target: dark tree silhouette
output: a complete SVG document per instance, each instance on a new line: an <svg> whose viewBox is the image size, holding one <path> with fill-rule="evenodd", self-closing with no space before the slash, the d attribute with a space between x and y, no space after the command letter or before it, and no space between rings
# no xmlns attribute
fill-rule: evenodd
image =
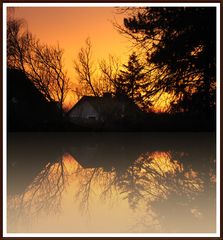
<svg viewBox="0 0 223 240"><path fill-rule="evenodd" d="M107 61L104 59L99 62L99 68L101 73L101 77L104 87L103 86L103 91L106 92L114 93L116 88L117 80L119 76L121 66L120 62L118 58L110 54Z"/></svg>
<svg viewBox="0 0 223 240"><path fill-rule="evenodd" d="M91 42L89 38L87 38L85 42L86 46L81 48L78 54L78 56L77 60L74 61L74 67L76 74L77 72L79 82L82 88L86 90L82 91L82 96L91 94L95 96L98 96L99 94L97 90L96 89L93 74L94 76L95 71L94 66L92 60L92 46Z"/></svg>
<svg viewBox="0 0 223 240"><path fill-rule="evenodd" d="M70 88L69 85L69 79L66 73L63 68L63 50L58 46L54 47L39 43L39 41L35 41L30 42L30 46L32 50L27 52L27 64L29 68L26 71L26 73L31 80L33 81L36 86L44 95L48 101L53 102L55 101L59 103L60 108L62 111L63 104Z"/></svg>
<svg viewBox="0 0 223 240"><path fill-rule="evenodd" d="M97 64L93 60L92 55L93 57L92 44L90 38L87 38L85 42L85 46L81 48L76 59L74 61L74 69L77 75L78 84L73 91L78 100L82 97L88 95L101 96L105 93L115 93L115 86L116 82L120 69L120 64L117 58L111 55L108 56L108 61L102 60Z"/></svg>
<svg viewBox="0 0 223 240"><path fill-rule="evenodd" d="M139 62L139 61L135 52L134 52L129 56L129 60L127 66L125 63L123 66L123 70L120 70L119 76L118 77L116 81L116 91L117 93L121 93L126 95L137 103L142 104L143 102L142 92L143 88L142 87L144 84L144 79L145 73L143 72L144 68Z"/></svg>
<svg viewBox="0 0 223 240"><path fill-rule="evenodd" d="M17 69L22 70L26 75L35 85L48 101L53 102L58 102L61 110L63 106L64 101L69 90L69 79L64 69L63 62L63 50L58 46L49 46L46 44L40 43L40 41L33 36L26 28L26 23L24 20L16 19L8 19L7 24L7 62L8 68Z"/></svg>
<svg viewBox="0 0 223 240"><path fill-rule="evenodd" d="M9 68L20 69L24 71L25 73L25 58L27 47L29 43L31 36L26 29L26 22L22 19L17 19L9 18L7 21L7 67Z"/></svg>
<svg viewBox="0 0 223 240"><path fill-rule="evenodd" d="M150 65L150 71L158 70L157 76L155 81L151 81L149 89L147 93L148 96L154 95L161 92L166 92L174 95L173 102L175 105L175 110L189 111L190 110L209 113L215 106L216 70L216 9L213 7L177 7L159 8L149 8L139 9L138 13L134 12L129 17L124 19L124 26L116 25L117 29L123 34L131 38L135 43L146 51L147 60Z"/></svg>

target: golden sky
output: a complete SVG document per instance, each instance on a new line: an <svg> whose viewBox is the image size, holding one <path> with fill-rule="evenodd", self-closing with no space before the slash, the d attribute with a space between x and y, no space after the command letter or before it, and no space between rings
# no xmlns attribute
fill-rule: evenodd
<svg viewBox="0 0 223 240"><path fill-rule="evenodd" d="M103 59L108 59L109 55L115 56L119 61L122 64L126 63L130 54L132 53L133 49L130 41L120 34L113 25L112 22L116 22L121 25L125 16L124 13L119 13L115 7L88 7L14 7L10 14L12 13L15 18L21 18L27 21L28 30L42 42L51 45L55 45L59 44L62 49L64 49L64 65L72 82L77 82L77 77L74 68L74 61L78 54L80 48L85 46L85 39L90 38L92 44L93 60L94 68L98 69L98 62ZM153 106L156 111L165 111L169 106L169 101L167 105L166 98L165 97L165 102L157 102L157 106ZM70 93L66 99L65 104L67 108L72 107L76 101L73 94Z"/></svg>
<svg viewBox="0 0 223 240"><path fill-rule="evenodd" d="M126 61L131 51L129 41L122 36L121 36L113 26L112 21L116 20L117 22L122 23L123 19L123 15L117 14L115 7L16 7L14 13L15 17L25 19L27 22L29 31L31 32L44 43L55 45L59 43L60 47L64 49L65 53L64 55L65 61L65 65L72 80L74 74L73 61L76 57L81 47L85 46L85 40L89 37L93 46L93 56L95 65L100 59L107 59L109 54L111 54L117 57L122 61Z"/></svg>

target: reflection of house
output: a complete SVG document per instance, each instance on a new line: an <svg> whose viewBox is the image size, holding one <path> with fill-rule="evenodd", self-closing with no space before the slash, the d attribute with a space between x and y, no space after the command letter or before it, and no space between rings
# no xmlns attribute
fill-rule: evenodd
<svg viewBox="0 0 223 240"><path fill-rule="evenodd" d="M126 146L117 144L109 145L101 143L98 143L94 145L86 145L77 147L73 147L69 149L69 154L74 157L79 164L84 168L103 168L104 171L111 171L113 167L114 168L119 171L127 169L128 166L131 165L134 160L136 160L140 153L139 153L138 149L130 148Z"/></svg>
<svg viewBox="0 0 223 240"><path fill-rule="evenodd" d="M130 164L139 157L142 152L147 152L148 148L148 139L141 138L139 134L110 132L108 133L104 132L96 133L98 132L89 133L82 133L73 135L73 133L70 138L66 138L66 142L68 139L67 152L84 168L102 168L106 171L110 171L113 167L114 168L119 171L125 170Z"/></svg>
<svg viewBox="0 0 223 240"><path fill-rule="evenodd" d="M9 130L24 130L33 129L42 125L51 120L54 120L57 115L58 117L58 112L57 107L55 103L49 103L42 94L26 76L23 72L15 69L7 69L7 104L8 124Z"/></svg>
<svg viewBox="0 0 223 240"><path fill-rule="evenodd" d="M113 97L110 93L106 93L101 97L89 96L85 96L80 99L68 113L68 118L69 116L70 121L77 123L88 123L86 124L95 123L110 123L119 121L125 119L132 121L136 120L141 111L128 97L124 96L117 96Z"/></svg>

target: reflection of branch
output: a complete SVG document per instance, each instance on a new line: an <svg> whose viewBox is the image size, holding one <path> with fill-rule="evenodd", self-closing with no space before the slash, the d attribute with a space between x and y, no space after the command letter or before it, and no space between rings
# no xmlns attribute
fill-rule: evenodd
<svg viewBox="0 0 223 240"><path fill-rule="evenodd" d="M45 167L33 181L28 187L22 195L18 198L18 202L15 207L18 211L17 217L19 218L22 216L35 216L39 214L44 210L46 212L55 212L60 209L61 197L62 193L63 193L67 175L65 171L67 170L64 167L64 163L62 159L53 164L49 163Z"/></svg>
<svg viewBox="0 0 223 240"><path fill-rule="evenodd" d="M81 196L80 208L82 211L89 212L89 203L91 192L93 191L92 186L93 181L94 177L98 171L100 171L101 170L96 168L94 169L86 170L80 173L84 173L84 176L82 176L84 181L85 182L81 182L79 190L76 194L76 198L80 198Z"/></svg>
<svg viewBox="0 0 223 240"><path fill-rule="evenodd" d="M115 171L115 169L112 170L112 171L106 174L106 178L104 179L105 183L104 185L104 189L102 189L101 195L101 199L106 200L106 198L111 198L112 195L114 195L114 191L115 189L117 190L116 186L119 178L118 177Z"/></svg>
<svg viewBox="0 0 223 240"><path fill-rule="evenodd" d="M150 209L145 212L144 209L140 209L140 213L135 219L134 224L129 227L128 232L137 232L141 233L146 232L161 232L161 228L159 220L154 212Z"/></svg>
<svg viewBox="0 0 223 240"><path fill-rule="evenodd" d="M114 168L109 172L105 172L102 168L92 168L84 169L79 165L75 165L68 169L65 160L60 159L54 164L48 163L22 195L15 198L9 205L10 216L14 215L12 221L19 217L22 222L26 216L35 216L45 211L50 212L59 210L61 201L62 194L69 176L75 177L79 181L77 191L75 195L80 204L80 208L83 213L90 213L90 205L96 194L104 202L108 202L116 203L115 198L124 200L127 205L133 210L134 216L137 220L135 225L130 231L150 231L159 230L160 224L158 220L159 215L164 213L163 207L168 206L173 203L182 208L194 209L193 203L192 199L202 192L204 183L198 174L192 168L186 169L177 161L172 159L173 154L170 152L155 152L142 154L137 160L123 172L121 172ZM142 217L142 212L146 212L146 216ZM157 205L160 210L156 210Z"/></svg>
<svg viewBox="0 0 223 240"><path fill-rule="evenodd" d="M113 168L111 172L104 172L102 168L88 169L82 169L76 174L80 181L79 189L75 196L80 198L80 207L82 211L89 212L89 204L91 200L91 192L93 192L93 187L96 183L101 187L100 198L104 200L109 198L113 195L115 190L124 197L122 199L127 199L131 208L136 209L140 202L146 202L146 205L153 201L157 201L163 199L167 199L169 195L175 193L189 197L195 193L201 190L202 181L199 180L198 176L196 177L194 173L188 173L184 171L182 165L171 159L171 153L149 153L143 154L123 173L118 175L116 169Z"/></svg>

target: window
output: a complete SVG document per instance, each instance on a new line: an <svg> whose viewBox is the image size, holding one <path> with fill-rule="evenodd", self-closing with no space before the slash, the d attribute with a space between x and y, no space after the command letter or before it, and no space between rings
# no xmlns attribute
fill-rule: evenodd
<svg viewBox="0 0 223 240"><path fill-rule="evenodd" d="M94 115L89 115L88 114L87 119L92 120L97 120L96 116Z"/></svg>

